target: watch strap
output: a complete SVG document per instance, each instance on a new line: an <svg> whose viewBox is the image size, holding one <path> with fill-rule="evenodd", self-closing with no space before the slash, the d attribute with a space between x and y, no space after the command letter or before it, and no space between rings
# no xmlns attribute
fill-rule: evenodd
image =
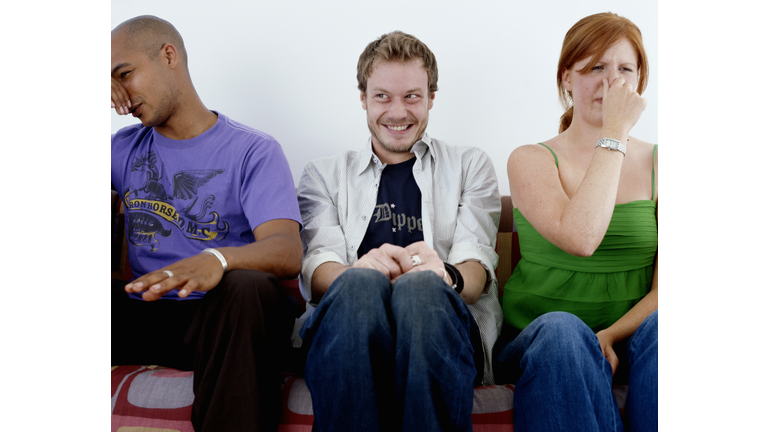
<svg viewBox="0 0 768 432"><path fill-rule="evenodd" d="M611 138L605 137L598 140L595 147L602 147L610 150L621 151L626 157L626 151L627 151L626 147L618 140Z"/></svg>

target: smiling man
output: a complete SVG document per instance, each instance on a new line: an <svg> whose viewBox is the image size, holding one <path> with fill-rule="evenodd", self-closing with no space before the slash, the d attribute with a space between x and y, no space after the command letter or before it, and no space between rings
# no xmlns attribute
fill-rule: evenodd
<svg viewBox="0 0 768 432"><path fill-rule="evenodd" d="M305 169L299 185L299 203L305 227L302 233L305 255L300 281L303 293L313 306L299 333L308 352L305 375L313 400L316 431L470 430L474 385L493 382L490 355L502 321L494 270L498 258L494 250L501 206L495 173L488 155L474 147L452 147L425 134L437 87L436 58L426 45L413 36L395 30L370 43L359 58L357 78L362 107L366 112L371 136L363 149L314 160Z"/></svg>
<svg viewBox="0 0 768 432"><path fill-rule="evenodd" d="M144 16L125 21L112 31L111 72L111 103L118 114L135 116L142 123L122 129L112 136L112 185L124 201L129 262L135 279L128 283L112 282L112 364L155 364L194 371L192 422L196 431L239 431L276 430L280 411L279 351L288 347L292 320L285 296L276 278L293 278L299 273L301 262L300 217L291 173L280 145L271 137L206 108L196 93L187 66L187 54L181 36L171 24L156 17Z"/></svg>

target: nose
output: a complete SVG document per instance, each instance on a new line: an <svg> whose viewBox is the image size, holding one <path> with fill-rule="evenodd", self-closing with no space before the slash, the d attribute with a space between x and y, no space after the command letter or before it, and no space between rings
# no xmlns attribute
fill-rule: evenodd
<svg viewBox="0 0 768 432"><path fill-rule="evenodd" d="M390 117L398 119L407 117L407 110L406 112L404 101L400 98L395 98L390 108Z"/></svg>
<svg viewBox="0 0 768 432"><path fill-rule="evenodd" d="M621 67L619 66L613 66L608 68L608 83L609 85L613 85L613 83L616 79L617 78L621 76Z"/></svg>
<svg viewBox="0 0 768 432"><path fill-rule="evenodd" d="M619 76L618 70L614 68L609 68L608 75L608 81L609 85L613 85L614 80Z"/></svg>

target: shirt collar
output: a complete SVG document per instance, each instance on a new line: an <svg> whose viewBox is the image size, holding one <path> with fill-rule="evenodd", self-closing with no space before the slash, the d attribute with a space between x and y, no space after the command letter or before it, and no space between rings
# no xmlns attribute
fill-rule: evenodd
<svg viewBox="0 0 768 432"><path fill-rule="evenodd" d="M357 158L357 174L360 175L370 166L378 166L383 167L384 165L372 151L372 143L370 135L365 147L362 151L358 152ZM418 160L421 160L427 153L433 156L433 152L429 151L432 147L432 138L425 132L422 138L413 145L411 152L415 154Z"/></svg>

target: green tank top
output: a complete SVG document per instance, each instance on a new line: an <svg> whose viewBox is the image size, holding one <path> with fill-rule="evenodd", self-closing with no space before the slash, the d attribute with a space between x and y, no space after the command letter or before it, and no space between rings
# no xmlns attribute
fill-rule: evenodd
<svg viewBox="0 0 768 432"><path fill-rule="evenodd" d="M502 301L505 323L521 330L542 314L555 311L567 311L577 316L596 332L610 326L632 308L649 291L653 276L653 263L657 248L656 202L652 200L639 200L615 206L605 237L591 257L577 257L564 252L540 235L516 207L513 212L520 243L521 258L512 275L505 285ZM655 173L652 172L652 196L655 197ZM657 147L653 149L655 159Z"/></svg>

